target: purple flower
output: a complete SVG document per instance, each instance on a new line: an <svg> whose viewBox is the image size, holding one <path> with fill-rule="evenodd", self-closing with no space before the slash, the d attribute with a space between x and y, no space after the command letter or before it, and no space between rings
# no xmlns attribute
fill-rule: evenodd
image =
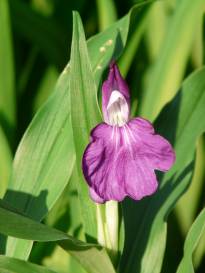
<svg viewBox="0 0 205 273"><path fill-rule="evenodd" d="M164 172L169 170L175 161L175 154L169 142L159 135L155 134L154 128L150 122L140 117L130 119L130 101L129 88L119 72L117 65L113 62L110 66L108 78L103 84L102 89L102 105L104 120L105 122L98 125L91 131L91 140L84 153L82 162L83 172L89 186L91 199L98 203L103 203L110 200L122 201L127 195L133 199L138 200L144 197L152 194L156 191L158 184L154 170L159 170Z"/></svg>

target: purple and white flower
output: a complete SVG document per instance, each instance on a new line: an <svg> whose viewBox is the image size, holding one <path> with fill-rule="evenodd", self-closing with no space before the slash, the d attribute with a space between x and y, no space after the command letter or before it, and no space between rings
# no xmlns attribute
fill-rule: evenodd
<svg viewBox="0 0 205 273"><path fill-rule="evenodd" d="M83 173L89 186L91 199L98 203L103 203L110 200L122 201L127 195L133 199L139 200L154 193L157 190L158 184L154 170L159 170L164 172L169 170L175 161L175 154L172 147L168 141L161 136L155 133L153 126L149 121L140 117L130 119L130 101L129 88L121 75L116 64L111 62L108 78L103 84L102 89L102 106L104 122L96 126L91 133L91 140L84 153L82 163Z"/></svg>

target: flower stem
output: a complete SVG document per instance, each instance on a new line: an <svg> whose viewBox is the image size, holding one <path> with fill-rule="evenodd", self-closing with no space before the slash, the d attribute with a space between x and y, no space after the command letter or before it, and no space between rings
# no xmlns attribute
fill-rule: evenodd
<svg viewBox="0 0 205 273"><path fill-rule="evenodd" d="M118 207L118 203L115 201L110 201L106 203L105 208L106 228L105 227L106 233L106 241L108 242L109 246L110 254L114 264L115 264L117 259L118 253L118 244L119 226L119 222Z"/></svg>
<svg viewBox="0 0 205 273"><path fill-rule="evenodd" d="M98 204L96 205L97 207L97 235L98 243L103 246L106 247L106 239L104 227L105 220L104 205L100 205Z"/></svg>
<svg viewBox="0 0 205 273"><path fill-rule="evenodd" d="M119 224L118 207L118 203L114 201L110 201L103 205L98 205L97 203L97 221L98 239L98 243L106 248L111 259L114 265L116 265L117 260L118 256L118 244Z"/></svg>

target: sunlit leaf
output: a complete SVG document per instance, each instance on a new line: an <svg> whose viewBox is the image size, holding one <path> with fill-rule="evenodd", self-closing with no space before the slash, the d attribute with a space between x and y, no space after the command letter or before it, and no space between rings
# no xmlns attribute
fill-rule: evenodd
<svg viewBox="0 0 205 273"><path fill-rule="evenodd" d="M112 0L104 0L106 1L97 0L98 13L99 21L99 27L100 31L102 31L111 25L116 21L117 17L117 13L114 1Z"/></svg>
<svg viewBox="0 0 205 273"><path fill-rule="evenodd" d="M64 70L56 86L56 90L47 103L43 105L33 120L20 143L14 161L13 170L5 200L33 219L40 221L48 212L54 204L62 192L66 185L72 172L73 165L75 160L75 155L72 138L72 131L70 123L68 82L68 70ZM22 258L26 258L30 252L25 250L31 247L31 242L18 243L16 239L9 239L7 243L7 255Z"/></svg>
<svg viewBox="0 0 205 273"><path fill-rule="evenodd" d="M81 167L81 163L83 152L89 140L89 135L90 131L101 119L97 99L97 88L92 74L92 70L88 54L87 47L82 24L81 20L78 14L74 12L73 17L73 34L71 50L70 72L71 108L71 114L74 140L76 152L77 166L79 177L78 191L81 204L81 208L83 216L83 222L85 226L85 233L92 238L96 238L97 231L96 230L96 207L93 201L90 199L87 185L84 180Z"/></svg>

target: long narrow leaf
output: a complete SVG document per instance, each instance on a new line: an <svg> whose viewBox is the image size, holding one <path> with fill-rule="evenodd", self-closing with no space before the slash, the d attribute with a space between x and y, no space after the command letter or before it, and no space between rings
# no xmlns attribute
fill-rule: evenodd
<svg viewBox="0 0 205 273"><path fill-rule="evenodd" d="M42 266L37 265L27 262L13 258L8 257L0 255L0 272L3 273L25 273L56 273L54 271Z"/></svg>
<svg viewBox="0 0 205 273"><path fill-rule="evenodd" d="M91 129L101 120L100 113L97 101L97 90L93 76L90 61L88 55L86 42L82 25L79 15L77 13L73 13L73 35L71 51L70 72L71 108L71 112L73 132L73 136L75 145L77 161L77 167L79 175L79 182L78 189L85 228L85 231L88 236L95 238L97 233L96 228L96 206L90 199L88 192L88 188L83 178L81 167L81 163L83 152L89 140L89 134Z"/></svg>
<svg viewBox="0 0 205 273"><path fill-rule="evenodd" d="M0 125L0 152L1 150L0 157L0 197L2 198L6 190L8 183L11 170L12 162L12 156L10 148L7 140L3 130Z"/></svg>
<svg viewBox="0 0 205 273"><path fill-rule="evenodd" d="M178 268L177 273L194 273L194 270L192 260L192 255L205 229L205 209L203 209L196 219L192 225L186 238L186 240L184 246L184 255L182 260Z"/></svg>
<svg viewBox="0 0 205 273"><path fill-rule="evenodd" d="M115 4L113 0L96 0L97 4L98 11L99 23L99 27L100 31L102 31L111 25L115 22L117 18L117 14Z"/></svg>
<svg viewBox="0 0 205 273"><path fill-rule="evenodd" d="M11 33L10 24L10 20L9 9L7 0L1 0L0 3L0 121L5 123L4 125L10 129L15 125L15 92L14 85L15 87L14 77L13 54Z"/></svg>

